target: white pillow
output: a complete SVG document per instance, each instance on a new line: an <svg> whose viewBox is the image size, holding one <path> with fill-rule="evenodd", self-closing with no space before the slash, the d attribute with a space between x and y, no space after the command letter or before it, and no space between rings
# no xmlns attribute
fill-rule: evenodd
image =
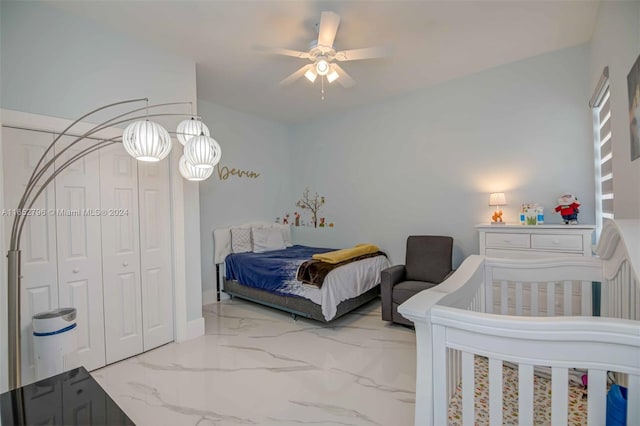
<svg viewBox="0 0 640 426"><path fill-rule="evenodd" d="M233 227L235 228L231 228L231 247L233 253L237 253L252 252L253 248L251 234L251 228Z"/></svg>
<svg viewBox="0 0 640 426"><path fill-rule="evenodd" d="M254 228L251 229L253 241L253 253L261 253L269 251L285 249L286 247L282 232L280 229L274 228Z"/></svg>
<svg viewBox="0 0 640 426"><path fill-rule="evenodd" d="M286 224L276 224L275 226L281 230L286 247L290 247L293 245L291 239L291 232L290 225Z"/></svg>

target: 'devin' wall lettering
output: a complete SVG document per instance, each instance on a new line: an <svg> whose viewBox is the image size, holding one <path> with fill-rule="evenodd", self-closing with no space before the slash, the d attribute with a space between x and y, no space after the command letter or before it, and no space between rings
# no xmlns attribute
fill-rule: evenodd
<svg viewBox="0 0 640 426"><path fill-rule="evenodd" d="M229 169L226 165L221 167L218 163L217 167L219 180L223 181L229 179L229 177L234 176L240 178L244 178L255 179L259 177L260 173L248 170L244 170L233 168Z"/></svg>

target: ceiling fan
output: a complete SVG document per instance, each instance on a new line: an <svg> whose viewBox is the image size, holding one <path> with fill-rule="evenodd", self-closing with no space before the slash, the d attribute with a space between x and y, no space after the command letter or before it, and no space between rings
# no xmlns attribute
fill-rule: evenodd
<svg viewBox="0 0 640 426"><path fill-rule="evenodd" d="M386 57L390 50L385 47L375 47L363 48L341 51L336 50L334 42L340 21L340 15L331 11L325 11L321 13L321 17L318 27L318 39L311 42L309 52L280 48L264 48L271 53L307 59L312 62L294 72L280 82L281 85L289 85L304 75L310 82L314 82L318 76L326 78L329 83L337 80L343 87L351 87L356 84L353 78L335 61L342 62Z"/></svg>

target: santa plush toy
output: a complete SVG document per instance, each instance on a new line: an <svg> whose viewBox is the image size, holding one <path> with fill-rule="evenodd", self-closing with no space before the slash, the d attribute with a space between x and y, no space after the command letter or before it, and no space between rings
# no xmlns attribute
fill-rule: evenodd
<svg viewBox="0 0 640 426"><path fill-rule="evenodd" d="M555 209L556 212L560 212L561 215L565 224L578 224L578 218L579 208L580 204L575 196L571 194L565 194L558 198L558 205Z"/></svg>

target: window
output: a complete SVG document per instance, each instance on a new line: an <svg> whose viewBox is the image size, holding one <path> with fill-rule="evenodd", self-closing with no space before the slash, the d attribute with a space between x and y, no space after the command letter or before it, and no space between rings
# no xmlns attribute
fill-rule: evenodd
<svg viewBox="0 0 640 426"><path fill-rule="evenodd" d="M595 187L596 224L597 228L596 234L599 236L602 225L602 218L614 218L613 207L614 202L613 169L613 160L611 122L610 93L608 74L608 66L604 70L597 87L589 103L593 110L594 132Z"/></svg>

